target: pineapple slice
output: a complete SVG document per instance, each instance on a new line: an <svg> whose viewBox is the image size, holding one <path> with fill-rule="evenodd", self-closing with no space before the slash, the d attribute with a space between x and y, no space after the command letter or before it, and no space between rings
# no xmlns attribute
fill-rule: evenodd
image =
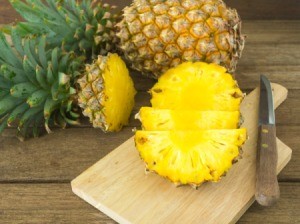
<svg viewBox="0 0 300 224"><path fill-rule="evenodd" d="M191 63L193 62L186 62L172 69L168 70L165 74L160 77L159 81L150 91L152 96L151 103L154 108L164 109L187 110L206 110L229 111L238 111L243 95L236 82L231 75L227 73L225 68L215 64L209 64L201 62Z"/></svg>
<svg viewBox="0 0 300 224"><path fill-rule="evenodd" d="M148 107L142 107L136 117L141 120L143 129L149 131L185 130L213 129L234 129L238 128L240 121L240 111L205 111L183 110L177 110L159 109Z"/></svg>
<svg viewBox="0 0 300 224"><path fill-rule="evenodd" d="M104 132L120 131L123 126L127 124L134 105L134 99L136 92L134 85L124 62L117 54L108 54L108 56L98 56L98 59L91 64L86 66L86 71L82 78L79 79L78 82L80 89L78 96L78 100L79 106L83 108L83 115L89 117L95 128L101 128Z"/></svg>
<svg viewBox="0 0 300 224"><path fill-rule="evenodd" d="M147 169L167 178L177 184L189 184L196 187L205 181L218 181L222 175L226 173L235 161L239 155L239 149L246 139L246 129L231 129L229 130L210 130L188 131L136 131L135 138L136 146L140 154L141 158L145 161Z"/></svg>

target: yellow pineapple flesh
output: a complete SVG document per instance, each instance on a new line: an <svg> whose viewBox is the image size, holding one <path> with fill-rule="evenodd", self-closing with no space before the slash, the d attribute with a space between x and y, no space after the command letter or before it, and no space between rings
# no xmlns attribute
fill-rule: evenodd
<svg viewBox="0 0 300 224"><path fill-rule="evenodd" d="M88 117L93 124L94 127L98 127L105 131L119 131L124 125L128 124L129 117L134 105L134 97L136 93L133 82L131 78L124 62L117 54L110 54L107 56L100 56L93 63L86 66L86 71L83 77L78 80L80 88L78 99L79 104L83 109L83 114Z"/></svg>
<svg viewBox="0 0 300 224"><path fill-rule="evenodd" d="M140 153L141 158L145 161L147 169L155 172L160 175L169 179L176 184L189 184L194 186L198 186L205 181L218 181L222 175L227 172L239 155L239 149L246 139L246 129L231 129L229 130L209 130L187 131L136 131L135 138L136 146Z"/></svg>
<svg viewBox="0 0 300 224"><path fill-rule="evenodd" d="M193 62L187 62L167 71L159 80L150 91L152 96L151 103L154 108L184 110L206 110L229 111L238 111L243 95L236 82L228 72L227 74L225 68L215 64L209 64L201 62L191 63Z"/></svg>
<svg viewBox="0 0 300 224"><path fill-rule="evenodd" d="M136 117L140 119L142 126L143 130L150 131L156 131L179 130L190 130L213 129L235 129L239 127L240 121L240 111L208 111L186 110L176 110L160 109L148 107L142 107Z"/></svg>
<svg viewBox="0 0 300 224"><path fill-rule="evenodd" d="M146 75L157 78L170 68L178 65L186 61L201 61L219 64L226 67L231 73L235 70L237 62L241 55L244 45L244 37L241 33L241 20L235 9L228 8L222 0L157 0L153 1L141 0L133 0L132 4L124 9L123 18L117 25L119 28L117 35L119 39L119 47L123 52L126 59L131 63L132 67Z"/></svg>
<svg viewBox="0 0 300 224"><path fill-rule="evenodd" d="M150 91L152 97L151 102L153 107L142 107L136 117L141 120L143 131L136 131L135 138L136 147L145 163L147 170L155 172L160 175L167 178L176 184L188 184L197 188L202 182L209 181L217 181L226 173L241 154L241 147L246 139L246 129L239 129L241 118L240 109L240 105L243 95L236 82L230 74L226 72L226 68L220 66L215 64L209 64L202 62L186 62L178 66L169 70L160 77L158 81Z"/></svg>

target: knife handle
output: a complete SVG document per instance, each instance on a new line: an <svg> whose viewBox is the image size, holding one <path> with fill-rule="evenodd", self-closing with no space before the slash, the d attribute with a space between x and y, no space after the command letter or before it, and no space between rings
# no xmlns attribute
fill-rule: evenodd
<svg viewBox="0 0 300 224"><path fill-rule="evenodd" d="M275 125L269 124L263 124L259 126L257 152L256 175L256 190L255 197L258 203L264 206L269 206L275 203L280 196L280 192L277 177L277 165L278 155L276 141L276 129Z"/></svg>

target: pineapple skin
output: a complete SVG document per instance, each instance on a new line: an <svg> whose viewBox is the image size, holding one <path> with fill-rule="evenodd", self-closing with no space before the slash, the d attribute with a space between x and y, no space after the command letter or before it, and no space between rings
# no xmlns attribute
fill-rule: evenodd
<svg viewBox="0 0 300 224"><path fill-rule="evenodd" d="M136 92L134 85L125 64L117 54L108 54L108 56L100 56L91 64L86 64L85 75L77 81L79 85L78 102L79 106L83 109L83 115L89 118L95 128L100 128L105 132L120 131L123 126L127 124L134 105L134 99Z"/></svg>
<svg viewBox="0 0 300 224"><path fill-rule="evenodd" d="M226 73L226 69L223 67L212 63L208 64L203 62L185 62L178 66L167 71L164 75L160 77L158 82L153 87L150 91L152 97L151 101L152 107L162 109L187 110L206 110L229 111L238 111L242 100L244 96L237 83L229 73Z"/></svg>
<svg viewBox="0 0 300 224"><path fill-rule="evenodd" d="M177 185L188 184L194 187L200 186L203 182L208 181L217 182L231 167L238 157L240 148L247 138L246 129L242 128L243 129L217 130L179 131L175 130L171 131L136 131L135 138L136 147L139 152L140 156L144 161L146 165L146 170L155 172L161 176L165 177Z"/></svg>
<svg viewBox="0 0 300 224"><path fill-rule="evenodd" d="M143 130L152 131L182 130L190 130L213 129L235 129L239 127L240 121L240 116L241 116L239 111L206 111L184 110L177 110L159 109L148 107L142 107L139 112L136 116L140 120L142 124Z"/></svg>
<svg viewBox="0 0 300 224"><path fill-rule="evenodd" d="M123 10L123 19L117 25L118 29L117 36L119 39L119 47L123 52L125 57L132 66L135 69L150 77L157 78L170 68L178 65L186 61L202 61L219 64L225 67L230 72L234 72L238 61L244 47L244 37L241 33L241 20L235 9L228 8L222 0L157 0L153 1L139 0L134 0L132 4Z"/></svg>

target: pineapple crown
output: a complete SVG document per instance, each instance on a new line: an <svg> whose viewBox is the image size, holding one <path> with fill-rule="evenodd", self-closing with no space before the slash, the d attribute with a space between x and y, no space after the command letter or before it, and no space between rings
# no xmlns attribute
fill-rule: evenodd
<svg viewBox="0 0 300 224"><path fill-rule="evenodd" d="M118 16L110 11L116 7L108 4L103 4L96 0L83 0L79 2L75 0L47 0L43 1L29 0L22 1L16 0L10 0L12 5L25 21L17 24L18 31L22 36L46 34L48 43L53 47L62 46L65 51L73 51L77 54L80 55L84 54L88 60L100 54L105 56L109 51L113 51L116 40L115 36L114 27ZM10 27L6 27L6 31L10 33Z"/></svg>
<svg viewBox="0 0 300 224"><path fill-rule="evenodd" d="M83 65L85 59L82 57L75 58L75 54L71 52L67 53L58 48L48 50L45 36L34 38L21 38L16 28L12 26L11 33L11 37L14 48L10 46L4 34L0 31L0 128L0 132L15 121L18 126L18 136L22 138L26 137L28 128L33 126L33 132L34 136L38 135L39 126L44 123L46 130L50 133L49 123L53 123L65 128L66 124L78 124L79 115L74 104L74 100L76 91L73 87Z"/></svg>

